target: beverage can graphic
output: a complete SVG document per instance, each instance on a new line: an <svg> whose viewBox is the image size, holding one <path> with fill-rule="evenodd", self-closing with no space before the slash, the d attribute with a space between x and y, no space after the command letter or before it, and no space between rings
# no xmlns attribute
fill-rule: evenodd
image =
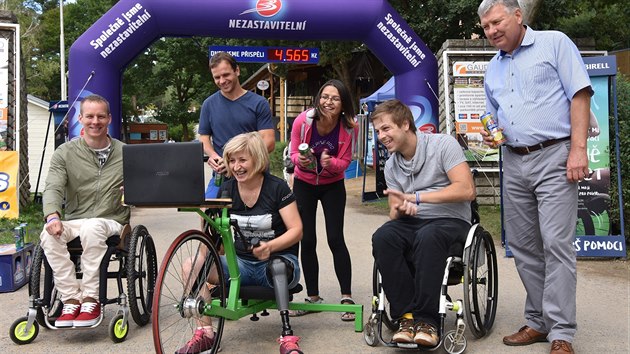
<svg viewBox="0 0 630 354"><path fill-rule="evenodd" d="M310 163L305 167L309 169L314 169L315 167L315 162L313 154L311 152L310 147L307 143L303 143L298 146L298 149L300 153L300 154L306 157L310 160Z"/></svg>
<svg viewBox="0 0 630 354"><path fill-rule="evenodd" d="M489 111L480 117L480 118L485 130L491 135L496 145L499 146L506 142L506 140L502 132L498 128L498 126L491 113Z"/></svg>

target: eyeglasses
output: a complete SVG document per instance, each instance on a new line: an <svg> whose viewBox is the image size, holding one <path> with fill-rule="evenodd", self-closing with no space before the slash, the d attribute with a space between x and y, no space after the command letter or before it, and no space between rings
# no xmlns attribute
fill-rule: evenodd
<svg viewBox="0 0 630 354"><path fill-rule="evenodd" d="M341 102L341 98L338 96L334 96L322 95L320 98L321 101L326 101L330 100L335 103L339 103Z"/></svg>

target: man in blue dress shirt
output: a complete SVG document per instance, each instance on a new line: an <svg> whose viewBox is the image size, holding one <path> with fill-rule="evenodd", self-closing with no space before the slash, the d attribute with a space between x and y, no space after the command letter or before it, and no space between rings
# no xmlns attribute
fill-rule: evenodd
<svg viewBox="0 0 630 354"><path fill-rule="evenodd" d="M552 342L551 353L573 353L572 343L576 332L576 254L573 245L576 228L578 197L578 182L589 174L586 146L592 90L590 80L578 50L572 41L563 33L555 31L536 31L523 24L523 16L517 0L484 0L479 7L478 12L486 37L499 51L489 63L485 79L487 110L494 115L507 140L503 152L504 211L506 236L527 295L524 309L526 324L519 331L502 339L505 345L527 345L548 340ZM483 132L487 144L492 146L492 139Z"/></svg>

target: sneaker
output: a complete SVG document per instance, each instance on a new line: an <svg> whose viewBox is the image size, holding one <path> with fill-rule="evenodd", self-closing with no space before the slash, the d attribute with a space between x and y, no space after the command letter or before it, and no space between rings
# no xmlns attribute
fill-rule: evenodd
<svg viewBox="0 0 630 354"><path fill-rule="evenodd" d="M75 318L74 323L74 327L89 327L94 325L98 323L101 316L101 307L98 302L91 298L86 298L81 305L81 309L79 315Z"/></svg>
<svg viewBox="0 0 630 354"><path fill-rule="evenodd" d="M61 316L56 319L55 324L56 327L73 327L75 319L79 314L81 308L80 301L73 299L69 299L64 303Z"/></svg>
<svg viewBox="0 0 630 354"><path fill-rule="evenodd" d="M193 336L185 345L175 352L175 354L191 354L200 353L212 349L214 342L214 335L216 335L215 332L211 339L203 329L196 329Z"/></svg>
<svg viewBox="0 0 630 354"><path fill-rule="evenodd" d="M415 331L414 330L413 319L402 318L399 322L400 322L398 331L392 336L392 341L398 343L412 343L414 340Z"/></svg>
<svg viewBox="0 0 630 354"><path fill-rule="evenodd" d="M282 336L277 340L280 345L280 354L303 354L298 344L300 337L294 336Z"/></svg>
<svg viewBox="0 0 630 354"><path fill-rule="evenodd" d="M438 337L436 328L432 325L425 323L419 322L416 326L415 331L416 333L414 338L414 342L422 346L431 347L435 347L438 343Z"/></svg>

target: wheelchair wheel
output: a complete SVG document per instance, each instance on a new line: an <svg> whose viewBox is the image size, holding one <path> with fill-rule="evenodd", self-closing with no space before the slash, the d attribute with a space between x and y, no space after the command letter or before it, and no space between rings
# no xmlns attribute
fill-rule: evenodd
<svg viewBox="0 0 630 354"><path fill-rule="evenodd" d="M126 265L129 306L130 312L135 323L140 326L144 326L149 322L152 309L153 296L157 273L157 257L154 243L151 236L143 225L138 225L132 231L128 246L128 253Z"/></svg>
<svg viewBox="0 0 630 354"><path fill-rule="evenodd" d="M29 295L39 302L36 318L37 322L45 328L50 328L46 325L45 316L53 326L56 318L60 316L63 306L59 294L54 286L52 272L50 272L46 278L46 264L43 248L38 244L35 249L33 255L30 278L28 286Z"/></svg>
<svg viewBox="0 0 630 354"><path fill-rule="evenodd" d="M365 342L370 346L375 347L378 343L377 338L376 327L375 329L374 324L372 321L368 321L364 326L364 330L363 333Z"/></svg>
<svg viewBox="0 0 630 354"><path fill-rule="evenodd" d="M172 353L183 347L193 336L195 329L200 325L199 321L202 317L204 301L208 301L208 295L221 306L225 306L226 300L226 289L221 262L218 254L208 235L196 230L191 230L183 233L175 239L167 251L161 265L157 280L153 306L152 320L154 345L157 353ZM224 322L224 317L204 317L204 324L210 319L215 332L215 341L208 353L218 353ZM214 278L211 284L208 280L212 274Z"/></svg>
<svg viewBox="0 0 630 354"><path fill-rule="evenodd" d="M119 313L112 318L109 325L109 337L114 343L118 343L123 342L126 338L129 331L129 326L128 322L124 322L124 315Z"/></svg>
<svg viewBox="0 0 630 354"><path fill-rule="evenodd" d="M28 317L24 316L14 321L10 328L9 333L11 340L15 343L19 345L28 344L32 342L37 336L39 332L39 324L35 321L28 332L25 331L27 325Z"/></svg>
<svg viewBox="0 0 630 354"><path fill-rule="evenodd" d="M447 332L444 336L443 346L446 352L450 354L460 354L464 352L467 346L467 342L465 336L461 335L458 339L456 333L455 329Z"/></svg>
<svg viewBox="0 0 630 354"><path fill-rule="evenodd" d="M486 335L493 325L495 317L498 297L498 272L495 247L491 235L480 226L475 229L472 244L464 251L464 260L466 267L464 275L464 294L466 318L471 331L476 338L480 338Z"/></svg>
<svg viewBox="0 0 630 354"><path fill-rule="evenodd" d="M373 296L372 311L376 312L379 304L380 294L383 290L381 276L376 263L374 263L373 270ZM387 328L393 331L398 330L399 325L397 320L391 318L390 305L388 300L386 296L384 296L384 309L381 316L383 322Z"/></svg>

